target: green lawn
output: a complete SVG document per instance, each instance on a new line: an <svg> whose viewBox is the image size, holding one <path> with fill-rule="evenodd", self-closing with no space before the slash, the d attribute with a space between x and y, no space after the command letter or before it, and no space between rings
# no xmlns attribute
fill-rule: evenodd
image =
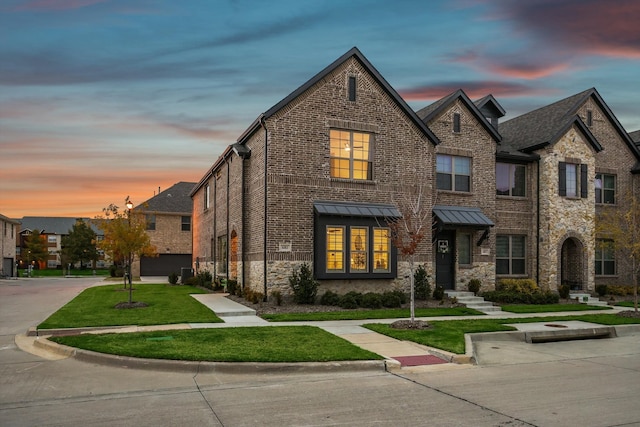
<svg viewBox="0 0 640 427"><path fill-rule="evenodd" d="M85 290L39 325L39 329L90 327L131 325L155 325L185 323L204 323L223 322L212 311L194 299L189 294L206 293L203 290L189 286L172 286L164 284L151 284L133 283L133 301L145 302L149 307L128 309L116 309L115 305L121 302L127 302L129 297L129 291L124 289L122 284L93 287Z"/></svg>
<svg viewBox="0 0 640 427"><path fill-rule="evenodd" d="M493 332L515 330L506 324L536 322L545 322L575 320L607 325L635 324L640 323L640 319L623 317L607 314L592 314L576 316L555 316L540 318L483 319L471 320L458 320L436 321L429 322L432 328L424 330L403 330L395 329L386 324L365 324L364 327L379 333L398 339L410 341L458 354L465 354L465 348L464 333Z"/></svg>
<svg viewBox="0 0 640 427"><path fill-rule="evenodd" d="M542 304L538 305L526 304L508 304L500 306L503 311L514 313L542 313L553 312L576 311L601 310L608 310L612 307L599 306L595 306L584 304Z"/></svg>
<svg viewBox="0 0 640 427"><path fill-rule="evenodd" d="M265 314L260 316L266 320L274 322L313 321L354 320L377 319L408 318L411 316L408 308L403 309L356 310L329 312L295 313ZM472 315L485 315L482 312L464 307L453 307L449 308L415 308L415 317L459 316Z"/></svg>
<svg viewBox="0 0 640 427"><path fill-rule="evenodd" d="M67 269L33 269L31 277L63 277L67 275ZM71 269L71 276L93 276L93 269ZM103 277L111 275L108 269L95 269L95 275ZM27 270L25 269L18 269L18 277L25 277L24 274Z"/></svg>
<svg viewBox="0 0 640 427"><path fill-rule="evenodd" d="M625 307L629 307L633 308L634 306L634 301L623 301L618 303L615 305Z"/></svg>
<svg viewBox="0 0 640 427"><path fill-rule="evenodd" d="M346 341L319 328L308 326L288 326L268 327L239 327L231 328L159 331L140 333L106 334L95 335L91 334L49 338L53 341L70 346L103 353L145 358L202 361L235 362L314 362L368 360L380 360L381 356L362 349Z"/></svg>

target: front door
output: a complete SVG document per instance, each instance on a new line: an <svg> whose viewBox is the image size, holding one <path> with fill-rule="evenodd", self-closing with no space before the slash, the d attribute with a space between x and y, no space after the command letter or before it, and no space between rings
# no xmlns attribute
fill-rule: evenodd
<svg viewBox="0 0 640 427"><path fill-rule="evenodd" d="M435 248L436 264L436 285L441 286L445 289L454 290L454 265L455 243L455 231L449 230L440 232L437 236Z"/></svg>

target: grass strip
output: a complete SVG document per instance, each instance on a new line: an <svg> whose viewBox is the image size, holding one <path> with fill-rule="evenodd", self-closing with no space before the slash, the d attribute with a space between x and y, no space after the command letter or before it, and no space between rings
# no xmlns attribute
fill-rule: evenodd
<svg viewBox="0 0 640 427"><path fill-rule="evenodd" d="M634 301L623 301L618 303L617 302L616 306L629 307L633 308L634 306Z"/></svg>
<svg viewBox="0 0 640 427"><path fill-rule="evenodd" d="M365 324L363 327L393 338L414 342L458 354L465 354L464 334L469 333L510 331L515 329L506 325L517 323L546 322L575 320L612 326L613 325L636 324L640 323L640 319L617 316L609 314L588 314L590 315L537 317L529 318L487 319L434 321L430 322L431 328L423 330L405 330L395 329L387 324Z"/></svg>
<svg viewBox="0 0 640 427"><path fill-rule="evenodd" d="M579 311L602 310L609 310L613 307L603 306L596 306L584 304L542 304L538 305L528 304L509 304L501 306L503 312L504 311L514 313L541 313L556 312Z"/></svg>
<svg viewBox="0 0 640 427"><path fill-rule="evenodd" d="M212 311L189 295L207 292L191 286L173 286L165 284L151 284L133 283L133 301L144 302L149 306L143 308L121 309L115 309L116 304L128 301L129 293L122 284L93 287L85 290L39 325L38 329L67 328L134 325L155 325L185 323L212 323L223 322Z"/></svg>
<svg viewBox="0 0 640 427"><path fill-rule="evenodd" d="M407 307L402 309L357 310L347 311L322 312L263 314L260 317L273 322L318 321L349 320L383 319L402 318L406 318L410 317L410 312ZM449 308L415 308L415 317L461 316L470 315L484 315L485 313L472 309L464 307L453 307Z"/></svg>
<svg viewBox="0 0 640 427"><path fill-rule="evenodd" d="M379 355L362 349L337 336L331 334L319 328L310 326L269 326L267 327L244 327L208 329L158 331L139 333L107 334L86 334L74 336L52 337L52 341L78 348L104 353L135 357L146 358L199 361L234 362L314 362L372 360L383 359Z"/></svg>

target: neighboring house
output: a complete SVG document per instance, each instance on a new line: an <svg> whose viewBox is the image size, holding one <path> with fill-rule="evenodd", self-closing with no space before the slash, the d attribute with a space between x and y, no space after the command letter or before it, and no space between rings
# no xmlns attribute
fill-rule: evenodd
<svg viewBox="0 0 640 427"><path fill-rule="evenodd" d="M174 272L179 275L182 268L192 268L192 201L189 195L196 183L188 182L179 182L148 200L135 207L134 211L142 212L146 215L147 227L147 232L150 237L151 244L155 246L158 253L158 257L144 257L139 261L139 265L133 265L134 275L138 270L140 275L153 276L164 276Z"/></svg>
<svg viewBox="0 0 640 427"><path fill-rule="evenodd" d="M26 268L28 261L28 255L24 253L25 243L25 238L35 230L39 230L44 239L46 240L49 253L48 259L40 264L39 268L61 268L67 266L62 266L61 254L62 246L62 238L68 235L77 221L82 220L95 232L98 240L102 238L103 234L101 230L88 218L58 217L41 217L25 216L20 222L19 239L17 243L17 256L19 264L19 268ZM107 263L102 256L96 263L96 268L103 268L107 267Z"/></svg>
<svg viewBox="0 0 640 427"><path fill-rule="evenodd" d="M0 272L0 277L12 277L16 276L16 238L18 231L20 222L9 218L0 214L0 233L2 233L0 239L0 253L1 257Z"/></svg>
<svg viewBox="0 0 640 427"><path fill-rule="evenodd" d="M503 123L504 109L491 94L474 102L460 89L415 113L355 47L263 114L223 153L193 189L193 256L198 268L210 270L215 276L230 277L258 292L289 291L288 278L295 267L305 262L311 264L323 291L380 291L407 286L408 264L392 245L387 221L401 215L399 200L415 197L421 188L425 193L426 206L432 213L432 230L416 259L426 267L432 282L447 289L465 290L470 278L480 278L484 289L492 289L499 278L533 278L542 286L555 290L565 282L575 289L592 290L597 282L631 283L629 273L618 267L612 254L596 253L595 218L599 210L620 207L617 195L629 188L640 189L640 151L594 88Z"/></svg>

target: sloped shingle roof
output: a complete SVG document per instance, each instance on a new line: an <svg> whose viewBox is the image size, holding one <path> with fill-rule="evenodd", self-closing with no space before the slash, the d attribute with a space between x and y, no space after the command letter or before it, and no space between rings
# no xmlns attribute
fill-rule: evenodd
<svg viewBox="0 0 640 427"><path fill-rule="evenodd" d="M72 217L46 217L26 216L21 219L21 230L38 230L42 233L61 235L68 235L70 230L72 229L78 218ZM89 218L80 218L98 235L104 234L93 224Z"/></svg>
<svg viewBox="0 0 640 427"><path fill-rule="evenodd" d="M191 214L193 203L190 194L196 183L192 182L179 182L144 202L134 208L144 211L162 213Z"/></svg>

